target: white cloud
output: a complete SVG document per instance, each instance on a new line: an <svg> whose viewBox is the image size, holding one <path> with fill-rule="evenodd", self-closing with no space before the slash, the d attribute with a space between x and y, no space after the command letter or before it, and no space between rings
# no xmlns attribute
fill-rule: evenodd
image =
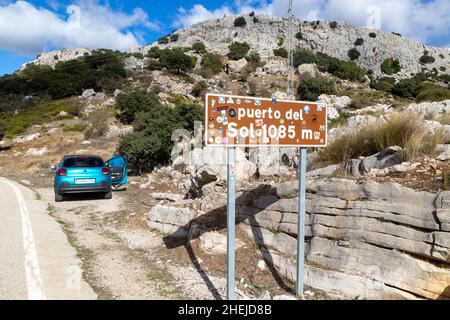
<svg viewBox="0 0 450 320"><path fill-rule="evenodd" d="M373 7L380 12L379 26L383 30L397 32L410 38L425 42L437 37L444 38L444 43L450 39L450 0L430 0L426 1L412 0L360 0L356 1L346 0L296 0L294 4L294 13L298 18L306 20L332 20L345 21L357 26L372 26L368 19L373 17ZM222 16L218 12L246 13L250 11L277 16L286 16L288 0L235 0L234 8L225 6L211 11L199 4L195 5L190 9L180 8L178 20L181 25L185 26L205 20Z"/></svg>
<svg viewBox="0 0 450 320"><path fill-rule="evenodd" d="M174 24L177 26L189 26L196 23L207 20L217 18L223 18L224 15L231 15L233 12L229 7L225 6L213 10L209 10L201 4L196 4L190 9L186 10L185 8L181 7L178 9L178 13L177 18Z"/></svg>
<svg viewBox="0 0 450 320"><path fill-rule="evenodd" d="M73 47L106 48L125 50L139 44L137 37L127 29L131 27L138 27L157 30L158 26L148 20L147 14L141 9L137 8L130 14L114 11L109 7L101 5L96 1L82 0L67 7L67 19L63 18L55 12L44 8L39 8L25 1L19 1L0 6L0 50L7 50L22 54L31 55L37 54L49 48L66 48Z"/></svg>

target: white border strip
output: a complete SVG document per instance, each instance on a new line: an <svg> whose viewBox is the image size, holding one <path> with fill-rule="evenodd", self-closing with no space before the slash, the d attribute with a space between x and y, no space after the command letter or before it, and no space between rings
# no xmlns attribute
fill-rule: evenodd
<svg viewBox="0 0 450 320"><path fill-rule="evenodd" d="M37 254L32 230L29 212L21 192L19 188L8 180L0 176L0 180L9 185L14 191L19 206L21 218L24 252L24 256L27 291L29 300L45 300L46 297L41 276Z"/></svg>

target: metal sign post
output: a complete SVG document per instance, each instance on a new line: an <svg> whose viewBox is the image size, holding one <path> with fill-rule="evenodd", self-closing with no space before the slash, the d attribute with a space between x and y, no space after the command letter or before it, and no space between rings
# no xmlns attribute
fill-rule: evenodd
<svg viewBox="0 0 450 320"><path fill-rule="evenodd" d="M227 300L235 300L235 148L230 146L227 150Z"/></svg>
<svg viewBox="0 0 450 320"><path fill-rule="evenodd" d="M298 177L299 181L298 206L298 217L297 240L297 272L296 293L299 297L303 296L304 290L304 273L305 243L305 219L306 197L306 174L307 152L306 148L300 148L299 151Z"/></svg>

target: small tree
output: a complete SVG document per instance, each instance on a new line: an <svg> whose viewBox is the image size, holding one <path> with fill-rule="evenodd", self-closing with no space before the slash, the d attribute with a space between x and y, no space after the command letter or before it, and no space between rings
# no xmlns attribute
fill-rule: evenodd
<svg viewBox="0 0 450 320"><path fill-rule="evenodd" d="M322 94L335 94L335 90L334 83L328 79L322 78L310 78L306 80L301 82L300 83L297 89L297 92L300 98L300 99L308 101L316 101L318 97Z"/></svg>
<svg viewBox="0 0 450 320"><path fill-rule="evenodd" d="M202 54L206 52L206 48L204 43L202 42L197 42L192 45L192 49L197 53L200 54Z"/></svg>
<svg viewBox="0 0 450 320"><path fill-rule="evenodd" d="M397 59L389 58L387 59L385 59L381 66L381 71L386 74L391 75L397 73L401 70L401 67L399 62Z"/></svg>
<svg viewBox="0 0 450 320"><path fill-rule="evenodd" d="M284 48L277 48L279 49L274 49L273 52L274 52L274 56L277 56L281 57L286 58L288 57L288 53L286 49Z"/></svg>
<svg viewBox="0 0 450 320"><path fill-rule="evenodd" d="M338 24L336 21L333 21L329 23L330 28L334 29L337 28Z"/></svg>
<svg viewBox="0 0 450 320"><path fill-rule="evenodd" d="M181 49L177 48L172 50L168 49L163 50L159 59L162 67L166 68L170 71L179 74L188 71L194 68L196 59L193 57L186 55Z"/></svg>
<svg viewBox="0 0 450 320"><path fill-rule="evenodd" d="M357 38L354 44L356 46L360 46L364 43L364 39L362 38Z"/></svg>
<svg viewBox="0 0 450 320"><path fill-rule="evenodd" d="M228 54L228 57L232 60L239 60L245 57L249 50L250 50L250 46L246 43L236 42L234 42L228 47L230 51Z"/></svg>
<svg viewBox="0 0 450 320"><path fill-rule="evenodd" d="M170 36L170 41L172 42L176 42L178 40L179 36L178 34L174 34Z"/></svg>
<svg viewBox="0 0 450 320"><path fill-rule="evenodd" d="M135 119L137 113L142 112L151 112L155 114L159 113L162 109L162 106L157 95L153 93L148 93L144 90L140 90L127 94L119 94L116 99L116 107L119 112L119 117L122 122L126 124L131 124Z"/></svg>
<svg viewBox="0 0 450 320"><path fill-rule="evenodd" d="M348 55L351 60L357 60L359 58L360 54L360 52L355 48L353 48L348 51Z"/></svg>
<svg viewBox="0 0 450 320"><path fill-rule="evenodd" d="M428 51L426 51L425 50L424 55L421 56L419 60L421 62L419 63L426 64L433 63L435 62L435 58L429 55L428 56Z"/></svg>
<svg viewBox="0 0 450 320"><path fill-rule="evenodd" d="M297 40L302 40L303 38L302 32L300 31L299 31L295 34L295 38L299 39Z"/></svg>
<svg viewBox="0 0 450 320"><path fill-rule="evenodd" d="M223 60L221 55L212 53L206 53L203 57L201 64L202 68L210 70L212 74L216 74L222 71L224 65L223 64Z"/></svg>
<svg viewBox="0 0 450 320"><path fill-rule="evenodd" d="M256 64L256 65L260 63L261 59L259 53L255 51L252 51L245 57L248 62L251 63Z"/></svg>
<svg viewBox="0 0 450 320"><path fill-rule="evenodd" d="M376 38L376 33L372 32L370 32L369 35L369 37L374 38Z"/></svg>
<svg viewBox="0 0 450 320"><path fill-rule="evenodd" d="M242 27L246 26L247 23L245 17L241 16L239 17L237 17L234 21L234 27Z"/></svg>

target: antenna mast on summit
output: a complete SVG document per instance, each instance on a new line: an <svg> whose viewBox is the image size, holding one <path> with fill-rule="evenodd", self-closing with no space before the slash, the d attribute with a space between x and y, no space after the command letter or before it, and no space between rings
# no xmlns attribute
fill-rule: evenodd
<svg viewBox="0 0 450 320"><path fill-rule="evenodd" d="M288 99L294 99L294 73L293 56L294 52L293 33L294 20L293 5L293 0L289 0L289 4L287 14L287 43L288 59L287 82L287 91Z"/></svg>

